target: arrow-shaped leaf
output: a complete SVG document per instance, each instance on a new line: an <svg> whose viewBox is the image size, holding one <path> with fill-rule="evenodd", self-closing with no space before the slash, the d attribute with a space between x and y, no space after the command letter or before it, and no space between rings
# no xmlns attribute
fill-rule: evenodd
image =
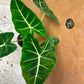
<svg viewBox="0 0 84 84"><path fill-rule="evenodd" d="M33 13L30 9L25 6L21 0L11 0L11 6L12 20L15 26L16 31L19 33L20 33L20 35L24 38L25 37L27 33L31 33L35 32L39 35L42 36L46 36L46 33L45 28L44 28L42 23L39 19L35 14L36 13Z"/></svg>
<svg viewBox="0 0 84 84"><path fill-rule="evenodd" d="M12 32L7 33L9 32L5 33L1 33L0 36L0 58L1 58L5 56L10 54L10 53L14 52L17 47L15 44L11 43L11 41L14 35Z"/></svg>
<svg viewBox="0 0 84 84"><path fill-rule="evenodd" d="M45 0L33 0L35 4L44 14L48 16L52 19L58 22L58 20L56 16L54 14L49 8L46 3Z"/></svg>
<svg viewBox="0 0 84 84"><path fill-rule="evenodd" d="M43 83L52 71L53 68L56 62L55 49L54 40L53 42L53 37L49 36L45 42L43 47L41 49L38 42L36 38L31 35L27 35L25 39L24 40L22 52L21 64L22 72L23 76L26 81L27 84L43 84Z"/></svg>

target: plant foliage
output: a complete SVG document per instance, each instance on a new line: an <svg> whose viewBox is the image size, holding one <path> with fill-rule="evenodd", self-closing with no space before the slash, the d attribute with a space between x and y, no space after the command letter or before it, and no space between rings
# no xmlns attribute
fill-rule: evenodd
<svg viewBox="0 0 84 84"><path fill-rule="evenodd" d="M25 78L27 84L43 84L43 83L47 77L48 77L52 70L56 62L55 49L54 41L52 37L50 36L47 38L42 48L40 48L39 44L36 38L30 34L28 34L24 40L22 52L21 65L23 77Z"/></svg>
<svg viewBox="0 0 84 84"><path fill-rule="evenodd" d="M23 2L20 0L11 0L11 8L10 6L12 15L12 20L15 26L16 31L19 33L20 33L20 35L24 38L25 37L27 33L31 33L35 32L39 35L42 36L46 36L46 33L45 28L44 28L42 23L39 19L29 8L25 6Z"/></svg>
<svg viewBox="0 0 84 84"><path fill-rule="evenodd" d="M45 29L41 21L32 10L25 6L23 2L20 0L11 0L10 9L11 9L12 19L13 22L16 30L23 38L23 40L22 55L20 63L22 71L22 74L27 84L43 84L44 82L52 71L54 66L56 62L55 49L55 45L57 45L59 43L59 39L55 37L49 36L41 45L40 47L38 40L35 38L34 33L34 32L41 36L47 36ZM11 42L12 39L14 35L15 34L11 32L7 33L9 32L5 33L1 33L0 36L0 58L4 57L4 56L8 55L14 51L18 47L12 43L17 41L15 41ZM48 7L45 2L45 0L33 0L34 2L37 6L44 14L49 16L51 18L56 21L58 21L57 17L53 14L53 13Z"/></svg>
<svg viewBox="0 0 84 84"><path fill-rule="evenodd" d="M5 33L1 33L0 36L0 58L4 57L4 56L8 55L16 50L17 46L15 44L11 43L11 41L14 35L12 32L9 32Z"/></svg>
<svg viewBox="0 0 84 84"><path fill-rule="evenodd" d="M48 16L52 19L58 22L59 20L58 19L54 14L49 8L46 3L45 0L33 0L33 1L38 8L46 15Z"/></svg>

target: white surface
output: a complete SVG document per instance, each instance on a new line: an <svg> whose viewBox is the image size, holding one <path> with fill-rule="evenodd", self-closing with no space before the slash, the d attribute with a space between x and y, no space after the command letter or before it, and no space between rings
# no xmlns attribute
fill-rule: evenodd
<svg viewBox="0 0 84 84"><path fill-rule="evenodd" d="M0 58L0 84L26 84L22 76L21 72L20 63L21 53L21 49L18 45L17 47L18 47L16 51L9 55L3 58L2 57L2 61ZM14 32L15 34L14 39L13 37L13 41L17 40L18 33L15 31L14 26L11 20L10 4L10 2L12 0L0 0L0 33L5 32ZM5 17L7 18L4 18Z"/></svg>

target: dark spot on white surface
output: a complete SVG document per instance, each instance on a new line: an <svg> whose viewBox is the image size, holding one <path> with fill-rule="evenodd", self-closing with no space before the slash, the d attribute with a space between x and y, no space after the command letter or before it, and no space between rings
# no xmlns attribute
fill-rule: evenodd
<svg viewBox="0 0 84 84"><path fill-rule="evenodd" d="M6 18L6 16L3 17Z"/></svg>
<svg viewBox="0 0 84 84"><path fill-rule="evenodd" d="M11 67L13 67L13 64L11 64Z"/></svg>
<svg viewBox="0 0 84 84"><path fill-rule="evenodd" d="M6 71L6 69L3 70Z"/></svg>
<svg viewBox="0 0 84 84"><path fill-rule="evenodd" d="M18 49L17 50L18 52Z"/></svg>
<svg viewBox="0 0 84 84"><path fill-rule="evenodd" d="M1 62L3 60L1 59L0 59Z"/></svg>

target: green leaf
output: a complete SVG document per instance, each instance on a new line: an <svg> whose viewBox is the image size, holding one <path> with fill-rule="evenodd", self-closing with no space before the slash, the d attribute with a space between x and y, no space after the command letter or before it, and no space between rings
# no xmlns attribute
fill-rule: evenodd
<svg viewBox="0 0 84 84"><path fill-rule="evenodd" d="M58 22L59 21L52 11L50 10L45 1L46 0L33 0L33 1L38 8L46 15L48 16L52 19Z"/></svg>
<svg viewBox="0 0 84 84"><path fill-rule="evenodd" d="M4 57L4 56L8 55L16 50L17 46L15 44L11 43L11 41L14 35L12 32L9 32L5 33L1 33L0 36L0 58Z"/></svg>
<svg viewBox="0 0 84 84"><path fill-rule="evenodd" d="M58 38L54 37L53 36L54 44L55 45L57 45L60 41ZM39 46L43 46L45 42L44 40L44 42Z"/></svg>
<svg viewBox="0 0 84 84"><path fill-rule="evenodd" d="M22 52L22 56L20 66L21 64L22 72L23 76L26 81L27 84L43 84L43 83L52 71L53 68L56 62L55 49L55 47L53 39L50 35L45 42L43 47L41 49L37 40L37 39L30 34L29 36L28 34L24 40Z"/></svg>
<svg viewBox="0 0 84 84"><path fill-rule="evenodd" d="M54 37L53 38L55 46L56 45L61 41L57 38L55 37Z"/></svg>
<svg viewBox="0 0 84 84"><path fill-rule="evenodd" d="M11 0L11 6L12 20L15 26L16 31L19 33L20 33L20 35L24 38L25 37L27 33L33 33L34 32L41 36L46 36L47 35L44 27L42 23L39 19L35 14L35 13L32 12L29 8L25 6L21 0Z"/></svg>

